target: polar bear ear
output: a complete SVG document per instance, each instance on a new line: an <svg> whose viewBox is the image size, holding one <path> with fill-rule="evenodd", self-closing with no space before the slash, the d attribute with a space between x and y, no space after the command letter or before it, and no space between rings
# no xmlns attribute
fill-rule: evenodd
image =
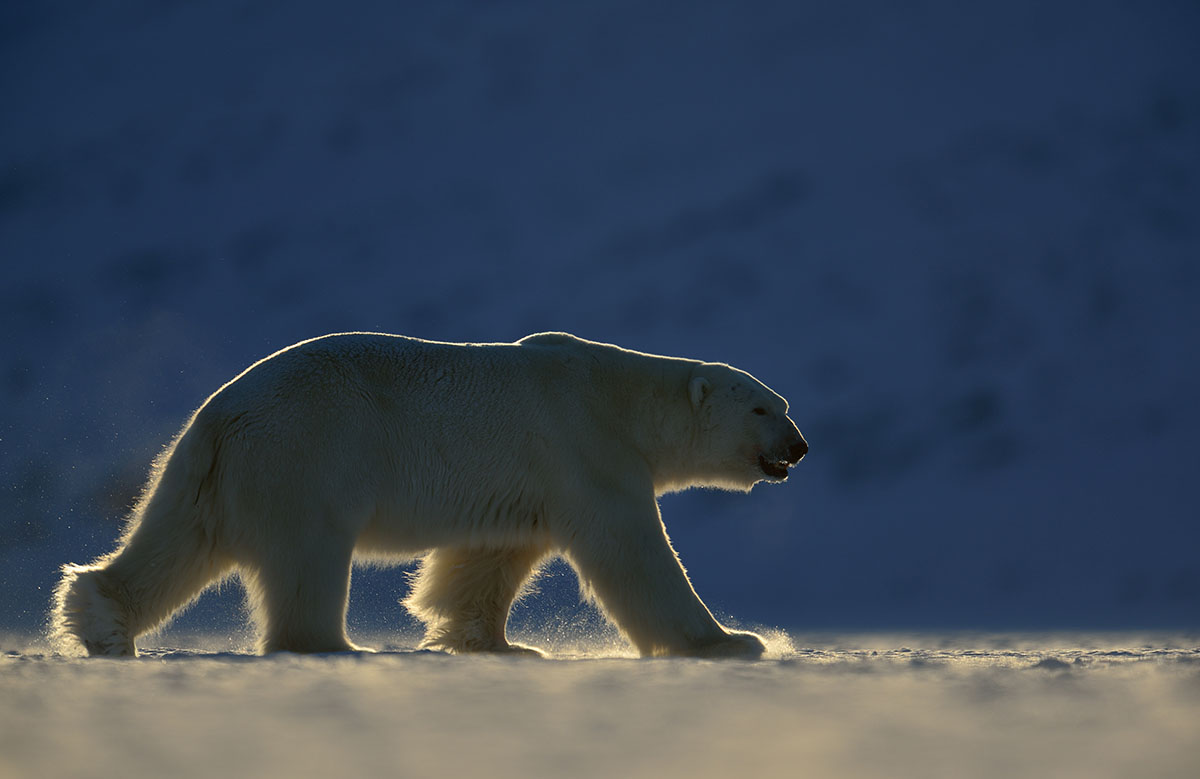
<svg viewBox="0 0 1200 779"><path fill-rule="evenodd" d="M697 376L691 379L689 386L689 394L692 406L698 410L711 391L711 383L704 377Z"/></svg>

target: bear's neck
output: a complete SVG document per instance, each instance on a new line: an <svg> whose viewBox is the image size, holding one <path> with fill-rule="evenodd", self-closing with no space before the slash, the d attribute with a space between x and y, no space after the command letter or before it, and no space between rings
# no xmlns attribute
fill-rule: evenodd
<svg viewBox="0 0 1200 779"><path fill-rule="evenodd" d="M605 408L606 424L628 445L633 447L646 462L656 495L688 487L692 449L698 432L688 395L688 384L699 361L628 352L622 359L605 364L594 378L604 385L596 396L608 399Z"/></svg>

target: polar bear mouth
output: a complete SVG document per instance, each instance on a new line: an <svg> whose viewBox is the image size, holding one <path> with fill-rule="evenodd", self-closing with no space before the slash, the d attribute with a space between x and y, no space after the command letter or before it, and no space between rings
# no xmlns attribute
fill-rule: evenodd
<svg viewBox="0 0 1200 779"><path fill-rule="evenodd" d="M785 480L788 475L788 469L789 463L783 460L770 460L764 455L760 454L758 458L758 463L761 471L767 476L776 480Z"/></svg>

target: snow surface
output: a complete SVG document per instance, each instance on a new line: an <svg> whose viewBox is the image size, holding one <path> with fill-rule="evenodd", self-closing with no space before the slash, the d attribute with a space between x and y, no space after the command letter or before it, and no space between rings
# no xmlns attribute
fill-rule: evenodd
<svg viewBox="0 0 1200 779"><path fill-rule="evenodd" d="M788 398L813 451L787 485L738 496L696 492L664 500L665 521L702 597L722 614L782 627L1196 628L1200 623L1200 536L1194 480L1199 469L1200 321L1200 4L1059 1L772 3L362 2L350 13L325 3L248 0L168 3L3 3L0 12L0 498L0 625L29 633L41 623L58 566L109 551L152 457L206 395L254 360L297 340L337 330L378 330L446 340L506 340L553 328L649 351L726 361L751 371ZM401 572L359 571L350 624L365 631L406 624L395 603L406 587ZM237 631L237 587L204 600L182 626ZM574 584L549 578L545 597L571 604Z"/></svg>
<svg viewBox="0 0 1200 779"><path fill-rule="evenodd" d="M377 654L251 657L232 651L154 650L139 660L81 660L41 655L37 646L0 641L0 776L143 777L279 776L706 777L710 776L907 777L946 779L1030 776L1079 777L1185 777L1200 774L1200 645L1196 637L1136 636L775 636L770 659L754 663L614 658L609 647L581 641L554 660L456 656L388 647Z"/></svg>

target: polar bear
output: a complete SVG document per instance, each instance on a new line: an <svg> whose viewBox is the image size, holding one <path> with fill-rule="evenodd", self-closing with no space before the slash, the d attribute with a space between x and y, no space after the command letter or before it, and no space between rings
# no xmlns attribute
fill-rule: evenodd
<svg viewBox="0 0 1200 779"><path fill-rule="evenodd" d="M262 651L327 652L357 649L344 632L352 558L422 559L405 606L427 626L423 646L455 652L539 652L508 642L505 629L510 607L531 575L548 556L564 556L580 576L581 588L643 656L760 657L765 645L754 633L730 631L717 622L693 589L665 532L656 497L695 485L747 491L759 481L782 482L809 449L781 397L750 375L727 365L646 354L559 333L535 334L512 344L455 344L373 333L343 333L303 341L257 362L208 398L158 459L117 550L85 566L66 565L54 598L50 630L66 651L81 644L91 655L136 655L136 637L161 625L212 583L237 572L244 583Z"/></svg>

